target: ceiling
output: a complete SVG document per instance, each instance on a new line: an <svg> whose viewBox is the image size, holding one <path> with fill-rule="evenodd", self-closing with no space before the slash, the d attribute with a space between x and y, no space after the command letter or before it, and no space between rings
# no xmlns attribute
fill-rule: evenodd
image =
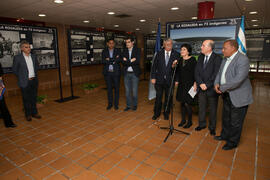
<svg viewBox="0 0 270 180"><path fill-rule="evenodd" d="M157 29L157 23L160 17L162 28L162 32L165 33L166 22L191 20L191 17L197 16L197 3L205 1L206 0L64 0L64 4L57 4L52 1L54 0L1 0L0 5L0 17L23 18L27 20L31 20L74 25L94 27L103 27L106 29L114 29L126 31L136 32L136 28L141 29L137 32L148 34ZM254 0L250 2L246 2L245 0L211 0L215 2L215 18L233 17L245 15L246 19L246 28L250 29L255 28L270 28L270 0ZM132 17L120 18L114 16L121 14L126 14ZM249 14L250 11L258 11L258 14L252 15ZM169 9L176 6L180 10L173 11ZM108 15L109 10L115 12L115 15ZM40 13L46 14L46 17L38 17ZM140 22L139 19L145 19L147 22ZM252 22L251 19L257 19L259 22ZM83 23L84 20L89 20L88 24ZM118 28L114 27L115 23L120 26ZM258 25L257 27L253 27L254 23Z"/></svg>

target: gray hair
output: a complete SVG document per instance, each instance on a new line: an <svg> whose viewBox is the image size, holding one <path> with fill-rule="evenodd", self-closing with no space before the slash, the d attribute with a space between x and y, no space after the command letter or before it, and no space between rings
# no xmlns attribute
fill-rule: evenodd
<svg viewBox="0 0 270 180"><path fill-rule="evenodd" d="M164 42L170 42L170 40L173 44L173 40L171 38L168 38L164 39Z"/></svg>
<svg viewBox="0 0 270 180"><path fill-rule="evenodd" d="M30 43L28 41L24 40L23 39L20 43L20 48L22 48L22 46L26 44L29 45Z"/></svg>

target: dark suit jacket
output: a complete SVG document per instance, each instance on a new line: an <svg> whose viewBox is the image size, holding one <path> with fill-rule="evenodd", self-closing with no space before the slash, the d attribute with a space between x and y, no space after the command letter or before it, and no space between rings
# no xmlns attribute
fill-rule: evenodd
<svg viewBox="0 0 270 180"><path fill-rule="evenodd" d="M121 60L121 54L120 50L115 48L113 52L113 58L110 58L109 49L107 48L103 50L102 55L102 62L104 65L103 69L103 73L105 76L109 74L109 73L113 75L119 75L120 77L121 73L121 68L120 64ZM109 71L109 65L113 65L113 72L109 72L108 69ZM109 60L106 60L106 58L109 58Z"/></svg>
<svg viewBox="0 0 270 180"><path fill-rule="evenodd" d="M124 76L127 72L127 70L130 65L132 67L134 72L137 77L139 77L141 73L140 64L140 49L136 47L133 47L131 56L131 60L132 58L136 58L137 59L133 62L130 61L129 56L129 52L127 48L124 49L122 54L122 58L126 58L128 60L126 61L122 60L123 66L124 66L123 69Z"/></svg>
<svg viewBox="0 0 270 180"><path fill-rule="evenodd" d="M172 64L174 60L178 60L179 62L180 57L179 53L173 49L172 50L171 52L169 61L167 66L166 67L165 60L165 50L163 49L157 53L152 66L151 75L151 79L156 79L156 83L159 84L170 84L171 82L172 75L173 71ZM166 76L166 80L165 78Z"/></svg>
<svg viewBox="0 0 270 180"><path fill-rule="evenodd" d="M18 79L18 83L19 87L24 88L28 85L29 76L28 76L29 74L26 62L25 63L25 59L22 53L20 54L15 56L13 60L13 65L12 69L14 74L16 75ZM35 55L31 54L31 56L33 63L35 75L35 76L37 80L37 74L39 66L37 59Z"/></svg>
<svg viewBox="0 0 270 180"><path fill-rule="evenodd" d="M201 54L198 58L198 60L195 71L195 77L198 88L200 85L201 84L206 84L207 88L206 92L208 96L213 96L217 95L217 94L214 89L214 81L219 70L222 60L222 58L217 54L213 52L209 59L205 69L203 68L204 60L205 55ZM200 87L199 90L200 91L201 91Z"/></svg>

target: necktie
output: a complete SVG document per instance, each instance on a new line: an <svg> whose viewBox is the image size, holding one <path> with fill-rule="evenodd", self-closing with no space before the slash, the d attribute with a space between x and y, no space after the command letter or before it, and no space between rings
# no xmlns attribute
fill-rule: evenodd
<svg viewBox="0 0 270 180"><path fill-rule="evenodd" d="M205 58L203 68L205 68L208 62L208 56L205 56Z"/></svg>
<svg viewBox="0 0 270 180"><path fill-rule="evenodd" d="M165 61L167 67L169 60L170 56L169 58L169 52L166 52L166 56Z"/></svg>

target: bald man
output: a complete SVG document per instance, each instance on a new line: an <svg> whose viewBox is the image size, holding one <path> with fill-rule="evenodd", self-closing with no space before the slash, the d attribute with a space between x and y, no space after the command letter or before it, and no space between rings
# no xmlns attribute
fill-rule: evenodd
<svg viewBox="0 0 270 180"><path fill-rule="evenodd" d="M199 123L198 127L195 128L196 131L199 131L207 127L206 118L206 114L208 105L209 107L209 123L208 128L210 132L210 134L214 136L216 133L216 121L218 101L218 94L215 92L214 87L214 81L217 74L219 70L222 60L222 58L214 52L213 53L214 45L214 41L212 40L206 40L202 43L201 50L201 54L198 58L198 62L196 66L195 73L195 77L198 88L199 113Z"/></svg>

